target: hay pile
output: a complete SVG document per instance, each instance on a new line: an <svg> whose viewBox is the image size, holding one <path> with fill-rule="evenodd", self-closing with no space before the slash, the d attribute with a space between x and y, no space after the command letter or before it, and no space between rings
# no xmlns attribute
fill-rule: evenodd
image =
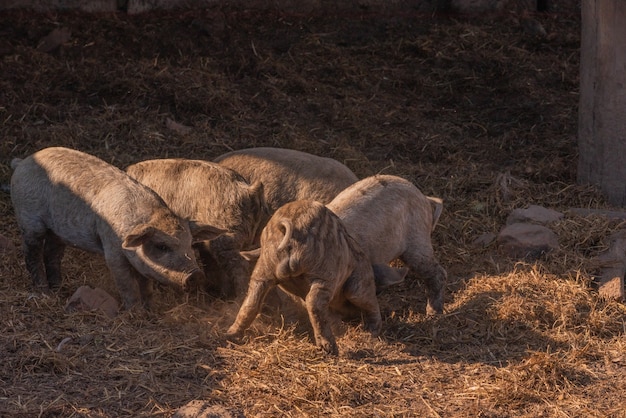
<svg viewBox="0 0 626 418"><path fill-rule="evenodd" d="M138 16L5 12L0 19L0 183L8 184L10 160L54 144L76 148L96 155L120 167L147 158L172 156L210 159L232 149L261 145L294 148L338 159L362 177L380 172L405 176L427 193L444 198L446 208L433 237L438 256L449 273L445 315L426 318L423 288L415 277L381 296L385 332L374 340L352 323L338 340L339 358L327 358L312 345L308 335L267 314L256 320L245 345L229 345L220 335L236 315L237 304L158 288L154 313L123 313L112 321L96 313L63 313L65 301L79 285L99 286L118 296L101 257L69 249L64 260L65 276L62 290L51 298L32 294L19 248L19 237L8 194L0 192L1 231L18 249L0 256L0 417L129 417L170 416L189 400L202 399L248 416L406 416L447 417L624 416L626 388L626 309L619 303L599 300L591 285L595 256L606 248L609 232L624 226L617 221L568 215L555 226L562 247L533 264L504 257L494 245L483 249L471 244L481 233L499 231L511 209L534 203L565 212L570 207L608 207L595 189L575 185L580 18L576 1L565 1L552 13L533 16L547 30L545 37L528 31L528 16L506 13L495 16L378 16L304 17L224 9ZM70 39L52 50L38 44L54 29L69 29Z"/></svg>

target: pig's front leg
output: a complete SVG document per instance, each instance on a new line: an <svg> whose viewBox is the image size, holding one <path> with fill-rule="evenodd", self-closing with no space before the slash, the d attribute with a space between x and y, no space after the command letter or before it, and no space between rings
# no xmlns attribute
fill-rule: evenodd
<svg viewBox="0 0 626 418"><path fill-rule="evenodd" d="M138 284L139 290L140 295L143 306L146 310L150 310L151 306L153 292L154 286L154 281L151 279L141 275L136 271L132 274Z"/></svg>
<svg viewBox="0 0 626 418"><path fill-rule="evenodd" d="M236 298L241 298L248 288L248 283L250 275L249 264L241 255L232 237L225 235L217 238L209 242L209 249L210 253L217 264L221 274L218 277L220 290L223 296L229 299Z"/></svg>
<svg viewBox="0 0 626 418"><path fill-rule="evenodd" d="M335 338L332 332L329 311L329 306L331 298L331 293L324 284L318 281L314 281L306 297L306 305L315 338L316 345L324 350L327 354L338 355L338 350Z"/></svg>
<svg viewBox="0 0 626 418"><path fill-rule="evenodd" d="M382 327L382 320L378 300L376 296L376 288L374 280L370 280L360 279L352 275L347 281L343 289L345 298L364 313L365 329L371 333L375 337L380 334Z"/></svg>
<svg viewBox="0 0 626 418"><path fill-rule="evenodd" d="M244 332L251 324L256 317L260 310L263 302L269 290L273 287L273 283L266 279L256 279L253 277L250 281L247 294L239 310L236 318L234 322L229 328L226 333L226 337L231 340L236 340L240 339Z"/></svg>
<svg viewBox="0 0 626 418"><path fill-rule="evenodd" d="M140 275L121 252L117 251L105 252L105 260L113 279L114 280L123 303L124 308L128 310L138 305L141 301L140 285L136 277Z"/></svg>

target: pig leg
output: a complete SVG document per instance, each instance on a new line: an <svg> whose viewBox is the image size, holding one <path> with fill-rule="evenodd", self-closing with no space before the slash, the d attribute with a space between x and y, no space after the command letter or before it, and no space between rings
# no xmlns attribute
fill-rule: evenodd
<svg viewBox="0 0 626 418"><path fill-rule="evenodd" d="M376 295L376 286L374 280L368 280L358 279L354 276L350 276L345 285L343 290L345 298L356 307L362 311L364 315L365 329L371 333L375 337L379 335L382 328L382 321L379 304Z"/></svg>
<svg viewBox="0 0 626 418"><path fill-rule="evenodd" d="M153 292L153 280L145 277L138 273L133 274L133 275L139 287L139 291L143 306L146 310L150 310Z"/></svg>
<svg viewBox="0 0 626 418"><path fill-rule="evenodd" d="M45 238L43 258L44 260L48 284L51 289L56 289L60 288L62 280L61 271L61 263L64 253L66 245L58 236L51 231L47 231Z"/></svg>
<svg viewBox="0 0 626 418"><path fill-rule="evenodd" d="M32 231L28 231L22 230L23 242L23 249L26 267L32 279L34 289L37 291L46 291L50 289L47 280L44 262L44 248L45 232L40 233Z"/></svg>
<svg viewBox="0 0 626 418"><path fill-rule="evenodd" d="M226 333L226 337L231 340L236 340L240 338L245 330L250 326L260 311L263 301L270 289L274 287L274 284L268 280L264 279L256 279L252 278L250 282L247 294L239 310L236 318L234 322L229 328Z"/></svg>
<svg viewBox="0 0 626 418"><path fill-rule="evenodd" d="M307 295L305 300L308 313L315 337L316 345L324 350L327 354L338 355L338 350L332 330L329 312L329 306L331 298L331 292L321 283L314 281Z"/></svg>
<svg viewBox="0 0 626 418"><path fill-rule="evenodd" d="M402 255L401 259L417 274L419 278L423 280L425 284L427 297L427 304L426 313L429 315L443 313L444 299L444 289L447 278L447 273L434 257L431 249L430 254L426 254L422 251L409 251Z"/></svg>
<svg viewBox="0 0 626 418"><path fill-rule="evenodd" d="M229 289L224 289L224 274L221 270L217 261L211 252L208 242L202 242L193 246L198 249L198 253L206 279L205 285L199 288L206 290L207 293L214 296L228 299L227 293L234 293Z"/></svg>
<svg viewBox="0 0 626 418"><path fill-rule="evenodd" d="M139 283L135 276L140 276L121 252L114 251L108 252L105 251L105 261L116 284L119 293L123 303L124 308L128 310L138 305L141 300Z"/></svg>
<svg viewBox="0 0 626 418"><path fill-rule="evenodd" d="M239 250L230 236L221 236L210 242L209 246L209 250L219 269L220 273L218 276L219 281L218 286L222 295L227 298L235 298L239 295L243 295L246 291L250 274L248 262L241 256Z"/></svg>

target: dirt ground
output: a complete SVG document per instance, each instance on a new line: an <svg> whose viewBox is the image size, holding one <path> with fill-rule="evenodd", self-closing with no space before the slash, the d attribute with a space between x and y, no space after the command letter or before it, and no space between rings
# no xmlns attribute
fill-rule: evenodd
<svg viewBox="0 0 626 418"><path fill-rule="evenodd" d="M33 295L21 253L20 238L6 186L0 193L0 232L13 246L0 255L0 417L168 417L192 399L223 406L235 416L260 417L376 416L381 417L625 417L626 402L626 310L622 303L600 300L591 283L597 264L593 258L607 248L609 232L624 227L620 221L573 215L570 207L609 208L594 187L576 185L580 12L576 1L562 1L549 13L524 14L507 11L492 15L381 15L303 16L222 8L188 12L151 13L147 15L4 12L0 16L0 185L9 184L10 160L49 146L65 146L87 151L121 168L139 160L162 157L212 158L233 149L261 146L293 148L338 159L362 177L378 173L398 174L414 182L424 193L444 198L445 210L433 236L437 256L448 271L445 314L427 318L423 286L415 276L380 296L385 332L375 339L351 323L338 340L339 357L327 357L314 347L308 335L282 323L279 316L260 315L241 346L226 342L222 335L236 314L237 303L159 288L154 313L123 313L111 320L95 312L65 313L64 303L79 285L99 286L119 298L101 257L70 248L64 259L64 285L57 295ZM499 231L512 209L535 203L567 214L551 227L558 233L560 248L533 262L508 258L494 244L484 247L473 244L478 236ZM43 41L55 28L66 37L59 43Z"/></svg>

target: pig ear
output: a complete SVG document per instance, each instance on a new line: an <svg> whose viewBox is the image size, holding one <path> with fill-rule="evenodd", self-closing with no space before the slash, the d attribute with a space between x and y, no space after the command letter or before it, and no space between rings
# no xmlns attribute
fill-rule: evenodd
<svg viewBox="0 0 626 418"><path fill-rule="evenodd" d="M256 249L247 251L241 251L240 253L245 260L253 262L257 261L260 256L261 251L261 247Z"/></svg>
<svg viewBox="0 0 626 418"><path fill-rule="evenodd" d="M204 224L200 224L195 221L189 221L189 224L194 243L212 240L227 232L227 230Z"/></svg>
<svg viewBox="0 0 626 418"><path fill-rule="evenodd" d="M431 232L433 231L442 213L443 209L443 200L440 198L430 196L426 196L429 201L431 205L433 211L433 215Z"/></svg>
<svg viewBox="0 0 626 418"><path fill-rule="evenodd" d="M124 239L122 246L125 249L129 249L137 247L144 243L151 237L156 233L156 229L151 226L147 224L142 224L135 227Z"/></svg>
<svg viewBox="0 0 626 418"><path fill-rule="evenodd" d="M409 270L406 266L400 269L394 268L384 264L373 264L372 267L374 272L376 288L376 292L379 293L383 290L393 285L403 282L405 277Z"/></svg>
<svg viewBox="0 0 626 418"><path fill-rule="evenodd" d="M251 193L256 195L260 198L262 198L263 197L264 187L263 183L260 181L255 181L255 182L251 184L250 189Z"/></svg>

